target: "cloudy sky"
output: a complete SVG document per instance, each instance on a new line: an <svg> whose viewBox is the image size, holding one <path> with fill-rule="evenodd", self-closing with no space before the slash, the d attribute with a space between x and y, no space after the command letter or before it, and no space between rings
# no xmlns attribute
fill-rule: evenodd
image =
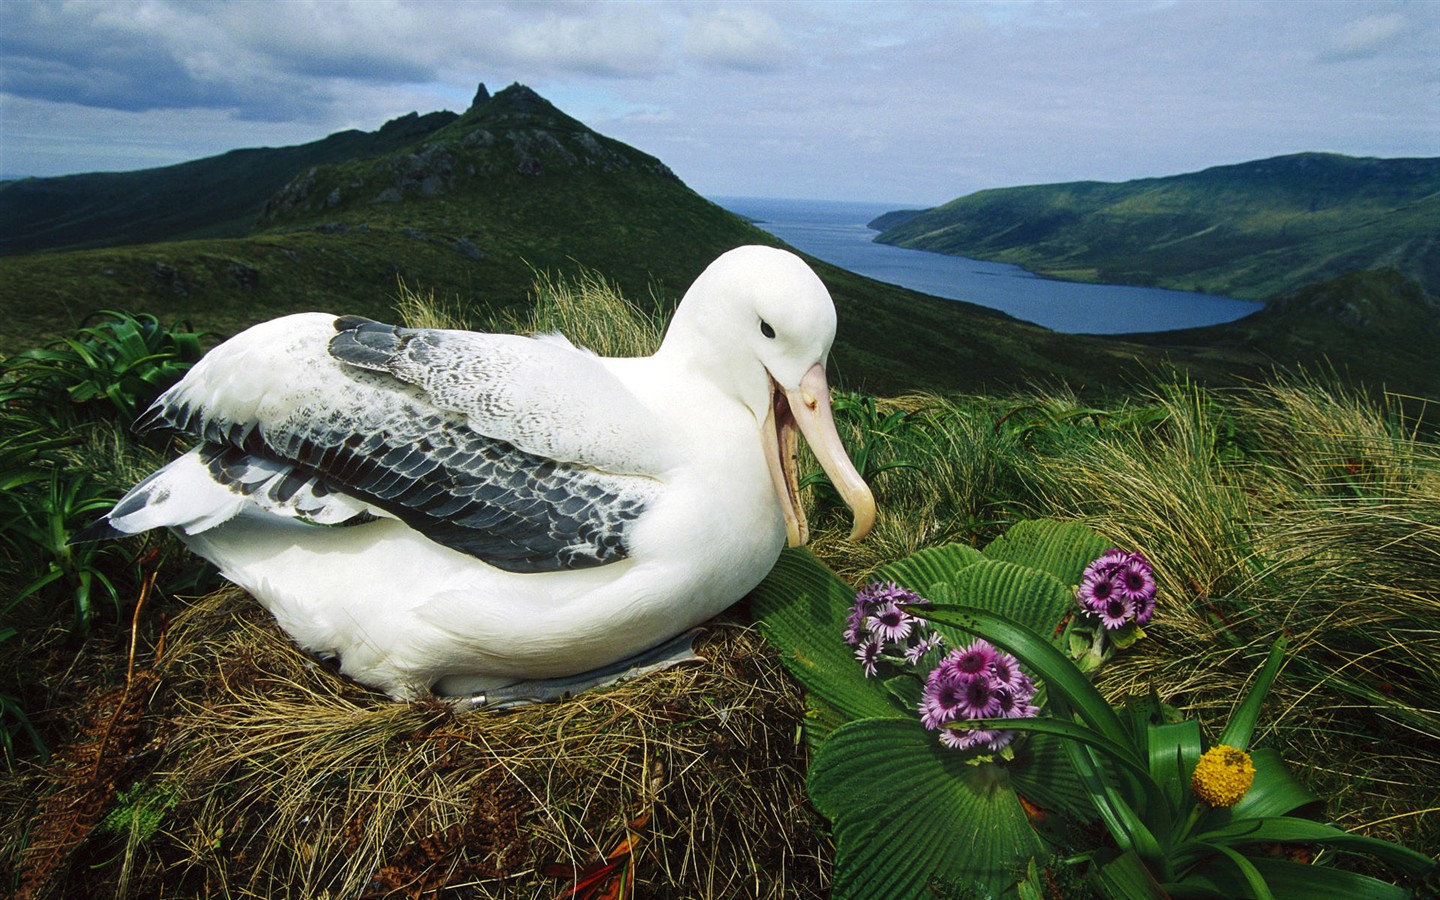
<svg viewBox="0 0 1440 900"><path fill-rule="evenodd" d="M1440 156L1440 2L1065 0L1061 2L428 2L424 0L3 0L0 4L0 175L52 175L164 165L244 147L304 143L345 128L373 129L406 111L464 110L482 80L492 90L521 81L595 129L659 157L703 194L858 200L930 205L986 187L1089 179L1119 181L1308 150L1367 156Z"/></svg>

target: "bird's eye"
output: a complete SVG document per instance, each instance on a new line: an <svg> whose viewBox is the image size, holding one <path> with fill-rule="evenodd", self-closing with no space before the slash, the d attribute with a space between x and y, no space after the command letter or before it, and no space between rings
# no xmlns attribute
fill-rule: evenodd
<svg viewBox="0 0 1440 900"><path fill-rule="evenodd" d="M776 333L772 326L767 322L761 320L760 325L760 329L763 336L769 339L773 339L776 337Z"/></svg>

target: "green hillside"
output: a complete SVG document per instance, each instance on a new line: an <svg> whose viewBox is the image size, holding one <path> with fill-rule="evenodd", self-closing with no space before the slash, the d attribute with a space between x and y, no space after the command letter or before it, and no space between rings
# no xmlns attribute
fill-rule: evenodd
<svg viewBox="0 0 1440 900"><path fill-rule="evenodd" d="M384 154L413 143L456 118L453 113L437 112L422 117L414 113L392 120L375 132L344 131L310 144L290 147L242 149L173 166L128 172L82 174L51 178L31 178L0 183L0 255L211 237L236 237L250 232L269 198L304 169L361 156Z"/></svg>
<svg viewBox="0 0 1440 900"><path fill-rule="evenodd" d="M1046 275L1072 280L1151 285L1260 299L1360 270L1391 268L1418 282L1429 294L1440 294L1440 159L1360 159L1330 154L1307 153L1203 170L1192 174L1115 183L1083 182L989 190L969 195L890 225L876 240L911 248L1013 263Z"/></svg>
<svg viewBox="0 0 1440 900"><path fill-rule="evenodd" d="M1211 354L1260 367L1266 361L1300 363L1313 369L1333 370L1352 383L1427 398L1440 397L1440 303L1394 268L1350 273L1328 281L1306 285L1276 297L1265 309L1240 321L1205 328L1130 336L1130 340L1201 356Z"/></svg>

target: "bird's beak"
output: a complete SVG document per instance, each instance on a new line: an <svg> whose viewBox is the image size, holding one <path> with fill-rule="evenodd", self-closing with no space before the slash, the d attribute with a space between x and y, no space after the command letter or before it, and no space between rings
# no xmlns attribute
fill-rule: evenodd
<svg viewBox="0 0 1440 900"><path fill-rule="evenodd" d="M850 460L840 440L832 415L829 390L823 364L817 363L805 374L797 388L787 390L772 382L771 406L763 430L765 453L784 515L789 546L800 546L808 541L808 527L800 501L796 457L798 446L797 431L804 436L821 467L842 498L852 510L853 522L850 540L857 541L869 534L876 518L876 505L872 492Z"/></svg>

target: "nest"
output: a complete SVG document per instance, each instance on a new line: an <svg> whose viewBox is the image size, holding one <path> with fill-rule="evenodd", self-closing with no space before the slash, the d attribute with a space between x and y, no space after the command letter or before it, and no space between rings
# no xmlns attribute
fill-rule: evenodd
<svg viewBox="0 0 1440 900"><path fill-rule="evenodd" d="M28 809L30 841L17 866L24 896L269 897L583 897L586 884L647 897L821 897L826 893L831 850L805 797L805 751L800 736L804 699L756 632L737 623L713 623L698 647L706 663L682 666L557 703L506 711L458 712L443 702L395 703L339 677L295 648L264 611L236 588L207 595L173 621L153 668L133 672L124 687L92 699L80 737L26 784L35 796Z"/></svg>

